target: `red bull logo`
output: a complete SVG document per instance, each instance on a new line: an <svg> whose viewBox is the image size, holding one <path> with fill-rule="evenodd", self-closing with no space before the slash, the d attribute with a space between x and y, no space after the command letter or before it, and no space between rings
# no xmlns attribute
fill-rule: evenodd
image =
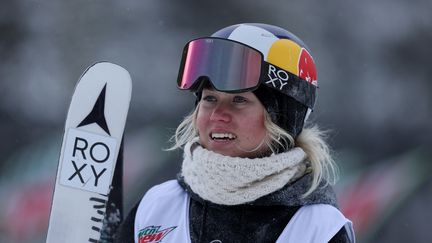
<svg viewBox="0 0 432 243"><path fill-rule="evenodd" d="M306 49L302 48L302 50L299 58L299 62L298 66L299 74L298 76L302 79L307 81L312 84L317 85L317 74L315 65L314 61L309 53Z"/></svg>
<svg viewBox="0 0 432 243"><path fill-rule="evenodd" d="M300 46L292 40L284 39L279 39L272 44L269 50L267 57L267 61L273 64L298 76L302 79L307 81L312 84L317 85L317 74L315 64L313 59L309 52L304 48Z"/></svg>

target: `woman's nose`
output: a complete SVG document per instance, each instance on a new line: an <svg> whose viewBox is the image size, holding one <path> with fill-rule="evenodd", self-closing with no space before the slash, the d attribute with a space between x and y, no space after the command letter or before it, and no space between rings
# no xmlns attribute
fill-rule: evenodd
<svg viewBox="0 0 432 243"><path fill-rule="evenodd" d="M229 108L224 105L220 105L216 106L211 114L210 120L214 121L218 121L227 122L231 121L232 115L229 109Z"/></svg>

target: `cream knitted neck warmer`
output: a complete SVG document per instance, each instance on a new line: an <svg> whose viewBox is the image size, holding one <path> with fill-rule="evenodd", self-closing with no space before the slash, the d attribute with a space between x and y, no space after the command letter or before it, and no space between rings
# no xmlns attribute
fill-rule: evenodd
<svg viewBox="0 0 432 243"><path fill-rule="evenodd" d="M302 176L306 170L305 153L301 148L297 147L286 152L278 154L273 154L268 157L252 159L226 156L210 151L202 147L195 140L185 145L184 152L184 158L182 166L182 176L191 189L202 198L217 204L226 205L236 205L251 202L263 196L278 190L288 183Z"/></svg>

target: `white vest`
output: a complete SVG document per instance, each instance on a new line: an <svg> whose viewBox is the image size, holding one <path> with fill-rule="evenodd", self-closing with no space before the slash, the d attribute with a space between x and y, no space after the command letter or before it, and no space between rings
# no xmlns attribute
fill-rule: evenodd
<svg viewBox="0 0 432 243"><path fill-rule="evenodd" d="M140 203L135 217L134 236L136 243L167 243L171 242L180 243L191 243L189 227L189 207L190 197L180 186L176 180L171 180L151 188L144 196ZM333 206L325 204L315 204L301 207L292 218L279 237L276 243L319 243L328 242L344 225L352 243L355 243L354 233L351 221L345 218L343 214ZM216 239L211 243L229 243L219 241Z"/></svg>

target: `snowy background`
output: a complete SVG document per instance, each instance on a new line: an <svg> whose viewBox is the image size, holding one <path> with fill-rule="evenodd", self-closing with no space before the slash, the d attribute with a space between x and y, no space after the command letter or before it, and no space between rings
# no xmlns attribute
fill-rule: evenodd
<svg viewBox="0 0 432 243"><path fill-rule="evenodd" d="M367 0L363 1L343 0L318 1L304 0L287 1L229 0L210 1L198 0L77 0L73 1L35 0L1 0L0 17L0 173L0 242L45 242L50 203L67 109L76 82L86 67L97 61L105 60L119 64L130 72L133 80L133 93L125 135L125 212L131 207L151 185L174 177L180 166L181 152L164 152L168 139L181 119L193 107L193 98L190 94L178 91L175 84L182 47L189 39L208 35L228 25L245 22L263 22L284 27L299 36L310 48L318 69L319 92L316 110L311 121L333 131L330 140L342 172L341 179L337 187L342 210L354 221L360 242L428 242L432 237L429 221L432 216L432 153L430 148L432 144L432 81L432 2L428 0Z"/></svg>

